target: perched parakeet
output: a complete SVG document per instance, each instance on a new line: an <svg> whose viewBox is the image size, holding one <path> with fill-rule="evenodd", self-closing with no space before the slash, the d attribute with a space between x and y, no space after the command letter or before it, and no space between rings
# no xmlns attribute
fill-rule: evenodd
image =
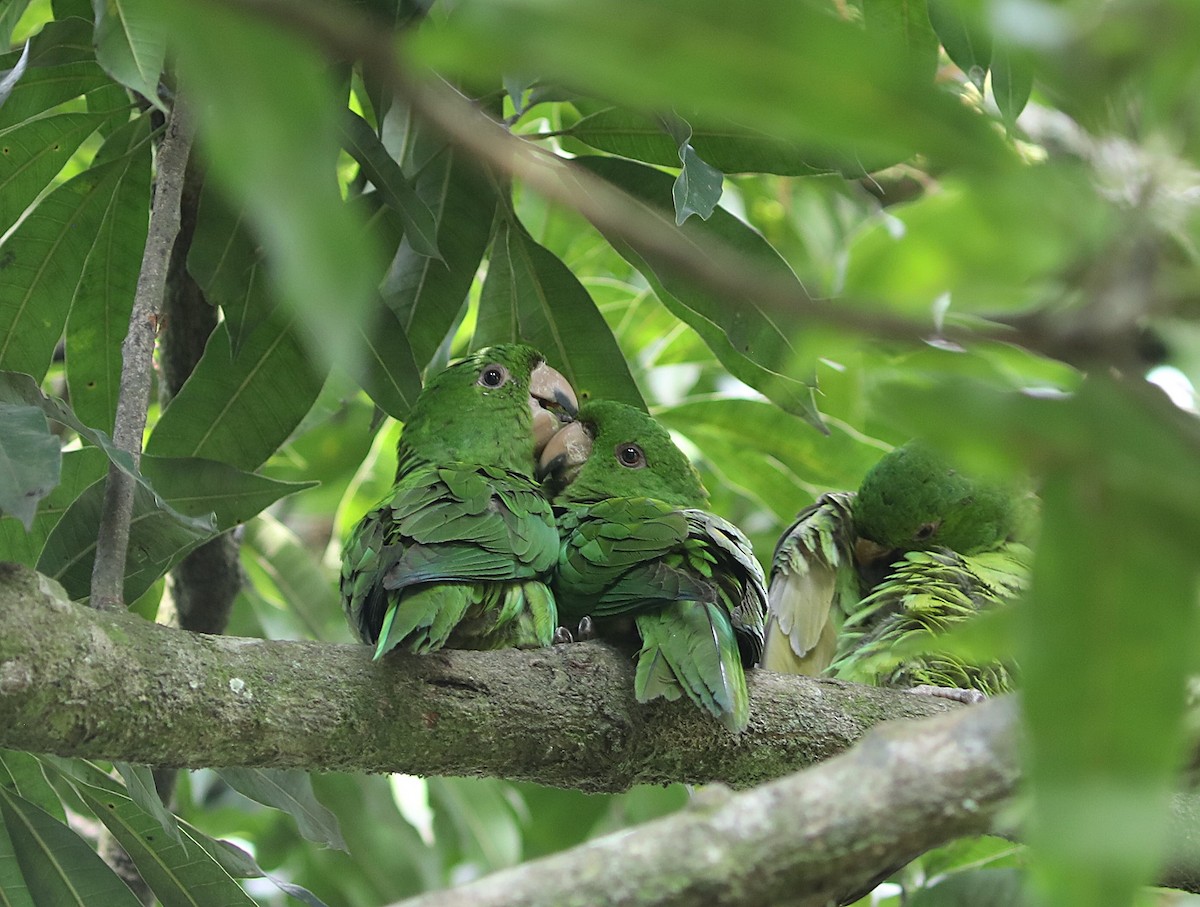
<svg viewBox="0 0 1200 907"><path fill-rule="evenodd" d="M559 541L551 507L534 478L537 456L563 419L573 415L577 402L568 382L535 350L519 343L481 349L431 378L414 404L399 439L396 483L386 498L365 515L350 534L344 547L340 589L349 620L364 641L376 645L375 658L396 647L418 653L449 647L483 649L549 645L557 624L556 606L547 582L558 558Z"/></svg>
<svg viewBox="0 0 1200 907"><path fill-rule="evenodd" d="M825 493L784 532L774 552L769 593L769 616L763 667L783 673L822 674L900 687L912 687L970 701L1010 688L1009 666L998 662L971 664L944 654L889 657L889 650L898 642L922 634L936 634L986 608L1015 597L1027 585L1031 552L1019 539L1027 529L1031 516L1029 499L1010 486L968 477L926 444L914 441L885 455L866 476L857 492Z"/></svg>
<svg viewBox="0 0 1200 907"><path fill-rule="evenodd" d="M564 623L590 617L599 635L626 636L635 630L643 643L636 659L635 694L641 703L660 696L672 701L684 694L735 733L748 726L749 698L743 666L753 665L761 655L766 596L764 575L745 536L734 525L705 510L707 494L696 472L662 426L633 406L597 400L581 407L576 421L555 435L541 454L547 492L553 495L562 545L553 587Z"/></svg>

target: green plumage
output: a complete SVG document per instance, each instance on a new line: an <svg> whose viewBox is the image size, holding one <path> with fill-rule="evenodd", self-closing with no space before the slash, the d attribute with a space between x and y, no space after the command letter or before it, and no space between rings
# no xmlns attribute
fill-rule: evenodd
<svg viewBox="0 0 1200 907"><path fill-rule="evenodd" d="M340 588L348 617L363 641L376 645L375 658L398 646L414 653L445 647L482 648L549 645L557 622L555 603L546 583L558 557L558 537L550 505L535 482L530 393L531 373L543 363L541 355L527 346L512 344L484 349L452 365L431 379L412 408L399 443L397 480L390 494L358 522L344 546Z"/></svg>
<svg viewBox="0 0 1200 907"><path fill-rule="evenodd" d="M1012 666L996 662L972 664L945 654L912 654L927 641L979 612L1016 598L1028 583L1030 551L1020 540L1030 519L1030 500L1011 487L966 476L933 450L915 441L888 454L868 473L857 493L837 492L823 495L782 534L773 558L769 596L770 613L763 666L774 671L815 675L824 673L843 678L900 687L926 685L997 693L1012 688Z"/></svg>
<svg viewBox="0 0 1200 907"><path fill-rule="evenodd" d="M632 627L640 638L634 694L643 702L660 696L671 701L685 695L735 733L745 729L749 716L749 696L743 667L754 664L761 653L766 598L763 573L744 535L730 523L704 510L708 498L693 468L662 427L639 409L599 400L581 407L577 423L560 434L587 432L590 452L569 485L559 489L553 475L546 484L555 489L561 550L553 587L565 624L589 615L602 635L622 635ZM570 469L565 453L551 468Z"/></svg>

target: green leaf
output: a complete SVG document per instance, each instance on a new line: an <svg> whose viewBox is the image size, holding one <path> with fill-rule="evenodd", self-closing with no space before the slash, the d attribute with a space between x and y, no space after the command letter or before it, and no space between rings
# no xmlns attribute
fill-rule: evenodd
<svg viewBox="0 0 1200 907"><path fill-rule="evenodd" d="M144 880L164 907L253 907L254 903L221 865L215 861L197 841L199 833L189 826L180 825L181 837L178 841L165 832L158 819L141 808L121 785L90 764L55 760L61 780L70 787L105 826L130 857Z"/></svg>
<svg viewBox="0 0 1200 907"><path fill-rule="evenodd" d="M173 458L148 455L141 459L142 472L162 498L181 513L194 516L214 515L217 530L223 531L250 519L283 497L317 486L318 482L285 482L237 469L223 462L198 458Z"/></svg>
<svg viewBox="0 0 1200 907"><path fill-rule="evenodd" d="M140 907L140 903L121 880L108 868L92 848L72 830L35 805L0 785L0 815L3 819L17 864L34 903L59 907Z"/></svg>
<svg viewBox="0 0 1200 907"><path fill-rule="evenodd" d="M136 484L125 577L123 600L132 603L155 581L190 551L218 533L211 515L206 519L184 516L169 506L145 484ZM59 581L73 600L84 600L89 594L96 544L96 531L103 509L105 480L101 480L86 489L68 508L48 536L36 566L39 571Z"/></svg>
<svg viewBox="0 0 1200 907"><path fill-rule="evenodd" d="M224 768L215 770L232 787L245 796L260 803L286 812L294 818L301 833L308 840L341 850L346 850L336 817L316 799L308 773L300 771L245 768Z"/></svg>
<svg viewBox="0 0 1200 907"><path fill-rule="evenodd" d="M156 819L164 831L178 843L182 844L182 836L175 816L164 804L156 786L152 769L148 766L131 764L124 762L114 762L113 766L120 774L125 783L126 791L133 801L142 811Z"/></svg>
<svg viewBox="0 0 1200 907"><path fill-rule="evenodd" d="M87 424L111 433L114 422L122 368L122 344L127 333L146 239L151 193L150 116L143 116L112 133L100 155L130 148L122 159L126 164L112 187L112 192L97 228L92 251L87 258L66 326L67 375L69 395L75 413Z"/></svg>
<svg viewBox="0 0 1200 907"><path fill-rule="evenodd" d="M1 811L0 813L0 903L7 907L37 907L32 898L17 859L14 847Z"/></svg>
<svg viewBox="0 0 1200 907"><path fill-rule="evenodd" d="M521 225L507 219L499 224L490 251L488 274L483 287L472 349L496 343L521 340L538 348L572 385L580 399L599 398L618 400L645 409L645 404L612 333L584 286L556 256L532 240Z"/></svg>
<svg viewBox="0 0 1200 907"><path fill-rule="evenodd" d="M445 263L419 253L406 236L402 241L383 283L381 291L385 302L395 313L407 336L415 362L422 367L433 357L462 308L490 235L497 199L494 187L479 171L474 162L452 147L445 147L416 177L414 189L433 212L438 224L437 244Z"/></svg>
<svg viewBox="0 0 1200 907"><path fill-rule="evenodd" d="M11 0L0 12L0 46L10 46L13 30L30 4L30 0ZM0 103L4 102L3 97L0 93Z"/></svg>
<svg viewBox="0 0 1200 907"><path fill-rule="evenodd" d="M1029 903L1024 891L1025 873L1018 869L1010 868L984 868L951 873L934 885L917 890L907 903L913 907L1020 907Z"/></svg>
<svg viewBox="0 0 1200 907"><path fill-rule="evenodd" d="M90 447L63 452L60 481L51 493L41 501L31 529L27 531L15 520L0 520L0 560L34 566L39 558L46 538L70 505L87 487L105 475L108 468L108 461L103 451Z"/></svg>
<svg viewBox="0 0 1200 907"><path fill-rule="evenodd" d="M63 331L73 301L81 291L81 282L88 257L95 253L113 195L135 160L130 156L87 169L49 194L0 245L0 356L0 368L26 372L39 380L44 376L55 347Z"/></svg>
<svg viewBox="0 0 1200 907"><path fill-rule="evenodd" d="M863 18L867 29L903 48L916 70L932 80L936 72L939 42L931 24L926 0L863 0Z"/></svg>
<svg viewBox="0 0 1200 907"><path fill-rule="evenodd" d="M225 7L198 6L186 0L173 0L156 5L172 36L187 36L175 44L179 76L204 103L195 105L199 135L210 166L209 175L226 190L235 210L242 206L264 248L281 298L300 319L296 327L306 343L310 357L351 368L358 360L357 335L374 299L385 262L373 237L363 233L361 222L341 197L336 177L339 128L346 101L335 94L326 61L317 48L287 30L274 27L257 16Z"/></svg>
<svg viewBox="0 0 1200 907"><path fill-rule="evenodd" d="M39 758L29 753L10 750L0 750L0 782L59 821L66 822L66 814L58 795L48 781Z"/></svg>
<svg viewBox="0 0 1200 907"><path fill-rule="evenodd" d="M166 53L167 36L161 20L154 12L154 0L92 0L96 18L95 35L96 60L115 80L137 92L154 106L166 112L158 96L158 85Z"/></svg>
<svg viewBox="0 0 1200 907"><path fill-rule="evenodd" d="M676 116L664 118L666 126L677 146L678 155L682 168L672 187L676 226L681 225L693 214L698 214L704 221L709 218L720 199L723 188L723 174L702 159L690 143L692 127Z"/></svg>
<svg viewBox="0 0 1200 907"><path fill-rule="evenodd" d="M691 144L702 158L722 173L762 172L790 176L804 176L830 172L837 168L833 160L823 160L821 149L811 146L802 147L756 131L743 125L692 120ZM564 133L597 149L648 163L666 166L679 166L678 147L655 117L616 107L610 107L585 116ZM847 165L853 173L861 173L865 165L855 160Z"/></svg>
<svg viewBox="0 0 1200 907"><path fill-rule="evenodd" d="M210 304L221 307L234 354L238 354L247 336L275 310L277 302L268 281L264 255L243 212L235 212L218 189L209 181L202 189L198 207L196 228L188 252L188 270Z"/></svg>
<svg viewBox="0 0 1200 907"><path fill-rule="evenodd" d="M232 356L228 331L220 324L212 334L195 370L164 411L145 447L151 455L215 459L243 469L255 469L273 455L304 417L319 393L325 375L301 341L292 322L281 319L279 312L253 330L236 356Z"/></svg>
<svg viewBox="0 0 1200 907"><path fill-rule="evenodd" d="M947 54L979 90L983 91L987 72L991 62L992 50L991 39L977 23L965 16L965 7L954 0L928 0L928 14L931 24Z"/></svg>
<svg viewBox="0 0 1200 907"><path fill-rule="evenodd" d="M325 566L293 531L269 514L263 513L247 523L242 542L243 562L250 561L249 568L258 567L278 591L278 599L298 620L298 632L307 631L312 638L329 641L330 615L341 615L341 605L337 591L337 574ZM349 640L344 631L336 641ZM256 579L254 592L261 592Z"/></svg>
<svg viewBox="0 0 1200 907"><path fill-rule="evenodd" d="M613 246L645 276L666 308L694 329L733 376L760 391L783 409L801 417L820 430L825 430L813 402L812 387L792 377L793 373L812 375L816 361L803 362L789 335L796 329L775 313L769 313L758 307L752 299L717 298L676 271L644 259L616 238ZM711 242L721 242L758 262L763 270L794 281L794 275L772 247L756 232L729 213L718 209L708 221L690 222L678 228L685 238L695 232ZM671 177L653 169L615 158L579 158L578 163L660 212L670 209Z"/></svg>
<svg viewBox="0 0 1200 907"><path fill-rule="evenodd" d="M404 225L405 235L413 249L420 254L441 261L437 243L437 225L433 213L406 179L398 164L391 156L369 124L359 116L347 111L342 128L342 141L347 151L359 163L363 173L381 195L385 202L399 214Z"/></svg>
<svg viewBox="0 0 1200 907"><path fill-rule="evenodd" d="M42 66L32 66L21 76L0 109L0 129L28 122L51 108L77 97L99 91L112 84L98 65L90 61L81 61Z"/></svg>
<svg viewBox="0 0 1200 907"><path fill-rule="evenodd" d="M1015 49L1002 45L997 45L993 53L991 67L991 86L994 98L1006 125L1011 128L1027 103L1032 89L1034 72L1032 63L1028 56Z"/></svg>
<svg viewBox="0 0 1200 907"><path fill-rule="evenodd" d="M196 843L204 849L212 859L234 878L244 879L265 878L286 894L313 907L326 907L324 902L302 886L294 884L261 869L251 855L228 841L198 835L188 826Z"/></svg>
<svg viewBox="0 0 1200 907"><path fill-rule="evenodd" d="M67 113L55 116L49 116L0 129L0 143L6 152L0 156L0 234L8 230L61 170L63 166L85 139L109 119L108 115L89 113Z"/></svg>
<svg viewBox="0 0 1200 907"><path fill-rule="evenodd" d="M25 527L27 531L31 529L38 504L59 482L61 467L61 443L59 438L50 431L45 415L40 408L24 405L0 404L0 514L16 517Z"/></svg>
<svg viewBox="0 0 1200 907"><path fill-rule="evenodd" d="M362 386L378 407L392 417L403 422L421 390L421 375L410 346L408 336L393 311L381 300L375 308L374 315L362 332L361 345L364 362L361 378Z"/></svg>

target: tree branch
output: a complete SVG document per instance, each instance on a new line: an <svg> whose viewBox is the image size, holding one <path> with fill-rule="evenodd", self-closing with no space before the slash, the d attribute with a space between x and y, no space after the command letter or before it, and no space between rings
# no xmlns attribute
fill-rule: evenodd
<svg viewBox="0 0 1200 907"><path fill-rule="evenodd" d="M394 655L374 664L367 646L243 639L183 633L122 612L100 612L71 604L57 584L27 569L6 564L0 572L0 747L63 755L193 768L234 765L446 775L487 775L592 791L622 791L638 783L723 782L735 787L750 787L842 752L882 719L923 717L956 707L939 700L834 681L751 672L752 713L750 730L736 738L688 702L638 704L633 697L632 657L603 643L583 643L530 651L446 651L426 656Z"/></svg>
<svg viewBox="0 0 1200 907"><path fill-rule="evenodd" d="M122 370L113 437L114 443L139 461L152 381L154 343L164 291L169 257L179 226L179 205L192 135L191 123L178 99L166 124L166 131L158 149L155 194L144 253L128 332L122 346ZM133 479L114 465L110 465L98 530L90 600L93 608L116 609L123 607L123 584L134 493Z"/></svg>

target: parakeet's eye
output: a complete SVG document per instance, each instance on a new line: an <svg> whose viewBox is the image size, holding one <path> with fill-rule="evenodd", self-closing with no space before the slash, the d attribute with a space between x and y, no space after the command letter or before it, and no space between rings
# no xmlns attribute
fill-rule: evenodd
<svg viewBox="0 0 1200 907"><path fill-rule="evenodd" d="M638 445L630 443L618 444L615 450L615 454L619 462L624 466L628 468L635 469L641 468L646 465L644 453Z"/></svg>
<svg viewBox="0 0 1200 907"><path fill-rule="evenodd" d="M510 378L510 373L506 367L498 363L491 363L484 367L481 373L477 383L482 386L490 388L498 388L507 383Z"/></svg>
<svg viewBox="0 0 1200 907"><path fill-rule="evenodd" d="M924 541L930 538L936 531L939 525L939 522L929 522L920 526L914 534L913 538L918 541Z"/></svg>

